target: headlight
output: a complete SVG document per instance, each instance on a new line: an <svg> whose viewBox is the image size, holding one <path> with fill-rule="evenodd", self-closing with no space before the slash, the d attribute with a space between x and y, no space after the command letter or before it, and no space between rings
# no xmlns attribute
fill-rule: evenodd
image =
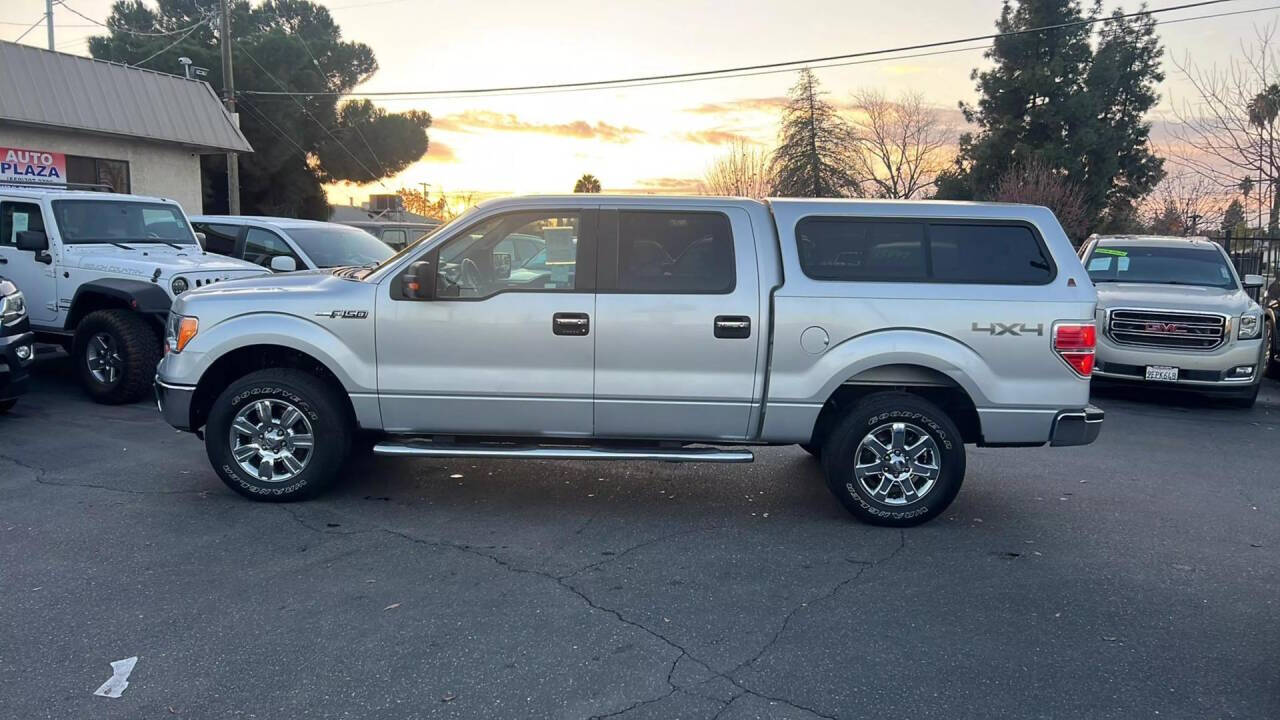
<svg viewBox="0 0 1280 720"><path fill-rule="evenodd" d="M22 319L26 314L25 296L19 291L2 297L0 297L0 323L7 325L15 323Z"/></svg>
<svg viewBox="0 0 1280 720"><path fill-rule="evenodd" d="M171 283L171 290L175 296L184 292L189 288L188 282L184 277L178 276L173 279Z"/></svg>
<svg viewBox="0 0 1280 720"><path fill-rule="evenodd" d="M166 326L166 349L173 353L180 353L190 341L196 336L198 329L198 321L196 317L178 315L170 312Z"/></svg>
<svg viewBox="0 0 1280 720"><path fill-rule="evenodd" d="M1241 315L1238 333L1238 339L1253 339L1259 337L1262 325L1260 313Z"/></svg>

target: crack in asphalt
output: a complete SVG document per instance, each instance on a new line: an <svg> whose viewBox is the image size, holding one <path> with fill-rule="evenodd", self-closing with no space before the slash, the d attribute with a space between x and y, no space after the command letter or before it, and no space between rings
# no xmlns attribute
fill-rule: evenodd
<svg viewBox="0 0 1280 720"><path fill-rule="evenodd" d="M36 484L58 487L93 489L135 495L167 495L200 494L208 492L201 490L137 490L92 483L59 482L47 479L50 470L33 465L7 454L0 454L0 459L27 470L33 473L33 480Z"/></svg>

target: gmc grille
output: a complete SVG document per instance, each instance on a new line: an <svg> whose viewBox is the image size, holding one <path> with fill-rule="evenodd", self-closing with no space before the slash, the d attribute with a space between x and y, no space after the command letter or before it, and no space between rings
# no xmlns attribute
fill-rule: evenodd
<svg viewBox="0 0 1280 720"><path fill-rule="evenodd" d="M1225 342L1228 325L1223 316L1196 313L1132 310L1112 310L1109 315L1107 333L1111 340L1118 345L1199 351L1210 351L1219 347Z"/></svg>

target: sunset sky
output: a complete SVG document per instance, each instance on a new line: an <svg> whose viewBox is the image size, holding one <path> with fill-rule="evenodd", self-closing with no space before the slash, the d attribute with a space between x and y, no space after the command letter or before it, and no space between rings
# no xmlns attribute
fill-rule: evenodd
<svg viewBox="0 0 1280 720"><path fill-rule="evenodd" d="M836 2L739 0L731 5L705 0L631 2L492 0L429 3L424 0L323 0L348 38L371 45L382 69L361 89L372 91L426 90L566 82L711 69L864 51L990 33L1001 4L992 0L916 0L910 4L862 0ZM429 155L384 185L329 188L332 203L360 202L369 193L427 182L431 191L498 193L567 192L581 173L595 173L607 191L683 192L691 190L709 163L736 136L771 144L777 130L777 102L794 80L794 71L759 76L632 88L496 97L378 99L390 110L421 109L433 114ZM1157 120L1157 140L1171 104L1189 98L1189 87L1170 61L1190 55L1202 66L1224 65L1259 26L1280 20L1280 2L1241 0L1164 14L1159 33L1166 48L1166 81ZM929 57L904 58L816 71L832 100L843 101L856 88L918 91L959 121L956 102L975 98L969 72L984 63L980 48ZM2 0L0 38L13 39L43 12L44 0ZM95 31L61 7L56 10L59 50L86 54L85 38ZM91 17L106 20L110 0L66 0L68 5ZM1173 23L1175 19L1261 8L1279 8L1237 16ZM38 27L23 42L44 45L44 30ZM1106 8L1137 9L1137 2L1105 2ZM1151 1L1152 8L1180 4L1178 0Z"/></svg>

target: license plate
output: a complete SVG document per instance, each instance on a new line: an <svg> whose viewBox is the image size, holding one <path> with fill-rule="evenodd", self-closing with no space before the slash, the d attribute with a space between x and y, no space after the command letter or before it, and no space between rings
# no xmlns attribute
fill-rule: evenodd
<svg viewBox="0 0 1280 720"><path fill-rule="evenodd" d="M1145 379L1150 381L1177 382L1179 375L1179 370L1177 367L1163 366L1146 366L1145 371Z"/></svg>

